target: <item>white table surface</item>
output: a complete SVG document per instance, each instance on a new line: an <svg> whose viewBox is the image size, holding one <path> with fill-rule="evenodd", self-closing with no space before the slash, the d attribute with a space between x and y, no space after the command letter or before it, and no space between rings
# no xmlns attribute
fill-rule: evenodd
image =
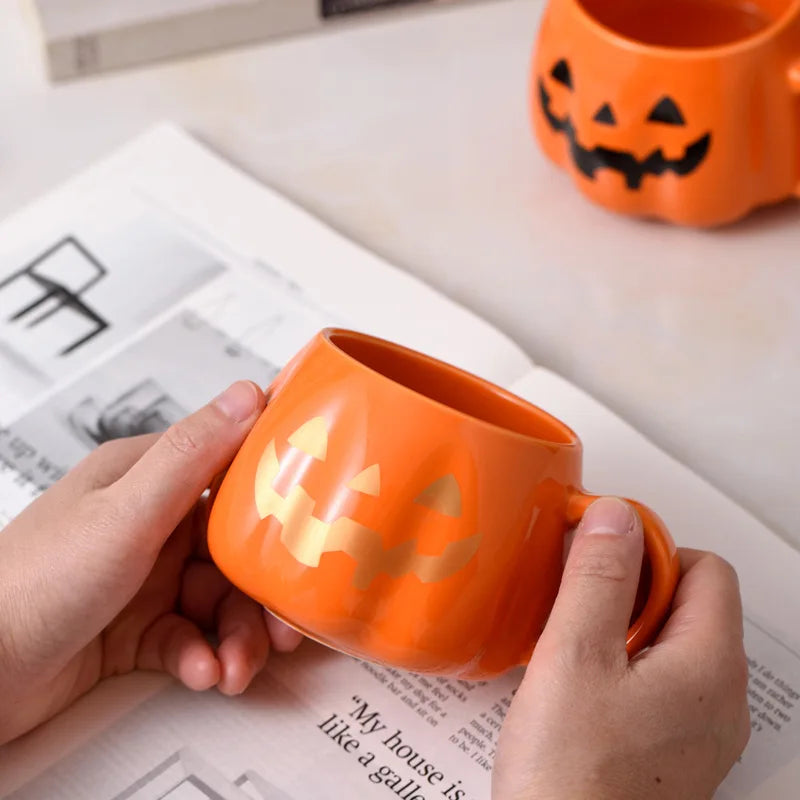
<svg viewBox="0 0 800 800"><path fill-rule="evenodd" d="M52 87L47 83L27 0L4 0L0 16L0 218L158 121L172 118L258 178L290 196L333 225L488 318L523 346L533 358L595 395L667 450L800 546L800 502L800 204L788 203L720 232L698 232L620 218L589 205L538 152L530 134L527 106L527 70L541 3L537 0L499 0L359 24L353 27Z"/></svg>

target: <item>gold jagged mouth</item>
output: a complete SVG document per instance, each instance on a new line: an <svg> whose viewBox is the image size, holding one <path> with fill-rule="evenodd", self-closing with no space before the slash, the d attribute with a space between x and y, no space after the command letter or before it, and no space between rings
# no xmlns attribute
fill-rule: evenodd
<svg viewBox="0 0 800 800"><path fill-rule="evenodd" d="M272 487L280 472L280 463L276 452L275 439L265 449L257 467L255 481L255 504L261 520L271 517L281 524L280 541L298 562L309 567L318 567L323 553L342 552L353 558L357 565L353 578L353 585L360 590L367 589L378 574L385 573L395 578L408 574L416 575L422 583L433 583L451 576L464 567L477 552L482 536L478 534L448 543L440 555L429 555L418 552L416 538L385 549L379 532L342 515L332 522L324 522L313 515L315 501L301 485L294 485L285 498Z"/></svg>

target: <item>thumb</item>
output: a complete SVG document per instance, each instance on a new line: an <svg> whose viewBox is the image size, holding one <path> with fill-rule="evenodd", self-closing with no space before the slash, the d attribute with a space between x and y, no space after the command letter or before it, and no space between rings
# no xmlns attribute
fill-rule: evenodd
<svg viewBox="0 0 800 800"><path fill-rule="evenodd" d="M642 525L637 513L627 502L614 498L600 498L587 509L578 528L566 562L559 592L545 630L540 641L548 649L565 650L579 659L610 664L627 663L626 640L640 575L643 552Z"/></svg>
<svg viewBox="0 0 800 800"><path fill-rule="evenodd" d="M234 384L213 401L190 416L170 427L118 481L108 488L118 512L137 531L146 531L153 539L152 544L156 550L192 508L216 475L228 466L264 407L265 399L261 390L252 382L241 381Z"/></svg>

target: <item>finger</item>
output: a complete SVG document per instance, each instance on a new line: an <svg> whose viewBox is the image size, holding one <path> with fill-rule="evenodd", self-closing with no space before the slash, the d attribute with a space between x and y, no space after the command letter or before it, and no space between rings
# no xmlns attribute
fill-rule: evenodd
<svg viewBox="0 0 800 800"><path fill-rule="evenodd" d="M677 588L670 615L655 643L659 645L669 644L695 638L699 644L710 640L719 641L720 635L731 643L740 643L743 638L743 617L738 578L732 566L716 554L695 550L681 549L679 553L682 567L682 575Z"/></svg>
<svg viewBox="0 0 800 800"><path fill-rule="evenodd" d="M139 547L150 545L157 550L171 531L193 506L216 474L230 463L264 406L264 395L253 382L242 381L234 384L211 403L168 429L148 451L108 490L123 519L116 527L123 530L126 523L130 523L131 534Z"/></svg>
<svg viewBox="0 0 800 800"><path fill-rule="evenodd" d="M709 554L709 552L692 548L687 548L679 548L679 555L681 570L681 576L685 575L692 567Z"/></svg>
<svg viewBox="0 0 800 800"><path fill-rule="evenodd" d="M264 616L269 634L271 645L275 651L285 653L292 652L299 646L303 639L303 635L285 623L275 617L268 611L264 609Z"/></svg>
<svg viewBox="0 0 800 800"><path fill-rule="evenodd" d="M220 665L210 645L196 626L186 619L175 614L168 614L158 619L147 631L142 638L137 655L137 668L145 670L155 670L167 672L180 681L189 689L200 691L208 689L216 685L220 678Z"/></svg>
<svg viewBox="0 0 800 800"><path fill-rule="evenodd" d="M159 439L160 434L145 434L137 436L108 441L99 446L75 467L73 471L77 478L83 482L86 491L111 485L124 475Z"/></svg>
<svg viewBox="0 0 800 800"><path fill-rule="evenodd" d="M55 515L60 507L66 510L73 506L76 497L101 488L107 487L128 471L134 465L159 437L156 433L107 442L101 445L80 461L46 492L46 502Z"/></svg>
<svg viewBox="0 0 800 800"><path fill-rule="evenodd" d="M214 628L217 615L217 610L224 597L233 590L231 584L212 563L205 561L191 561L186 566L183 574L180 599L180 608L183 615L204 630L208 631Z"/></svg>
<svg viewBox="0 0 800 800"><path fill-rule="evenodd" d="M265 665L269 652L269 637L261 606L235 589L221 603L218 614L218 633L219 643L217 654L221 667L221 675L218 687L221 692L228 695L239 694L245 690L256 675Z"/></svg>
<svg viewBox="0 0 800 800"><path fill-rule="evenodd" d="M643 551L643 538L641 520L630 505L616 498L603 498L594 502L587 510L577 530L566 563L558 595L540 642L545 651L553 648L581 661L601 662L620 666L627 664L626 647L627 632L639 581Z"/></svg>

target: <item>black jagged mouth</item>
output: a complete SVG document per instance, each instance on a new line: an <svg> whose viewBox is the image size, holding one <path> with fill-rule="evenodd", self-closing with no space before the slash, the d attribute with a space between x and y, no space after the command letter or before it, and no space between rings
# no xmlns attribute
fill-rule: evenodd
<svg viewBox="0 0 800 800"><path fill-rule="evenodd" d="M712 134L708 132L687 146L682 157L677 159L667 159L660 148L655 150L641 161L630 153L600 146L590 149L585 148L578 142L576 130L569 116L560 118L553 113L551 107L551 99L541 79L539 79L539 97L542 110L550 126L554 131L563 133L567 139L574 164L587 177L593 180L598 169L609 169L624 175L628 189L635 190L640 189L643 178L648 175L658 176L670 171L680 176L689 175L697 169L704 160L710 148Z"/></svg>

